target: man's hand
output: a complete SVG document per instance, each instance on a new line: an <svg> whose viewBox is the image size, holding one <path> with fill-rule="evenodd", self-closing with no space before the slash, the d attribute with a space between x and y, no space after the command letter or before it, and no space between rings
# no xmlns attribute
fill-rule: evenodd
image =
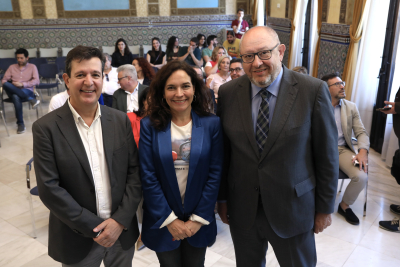
<svg viewBox="0 0 400 267"><path fill-rule="evenodd" d="M388 107L388 105L391 105L391 109L389 110L383 111L383 110L380 112L387 114L396 114L395 107L395 102L384 101L384 102L386 106L384 107Z"/></svg>
<svg viewBox="0 0 400 267"><path fill-rule="evenodd" d="M354 160L358 160L359 164L359 169L361 172L363 166L364 168L364 172L367 173L368 169L368 154L366 149L360 149L359 153L352 159L353 164L356 161Z"/></svg>
<svg viewBox="0 0 400 267"><path fill-rule="evenodd" d="M328 214L318 213L318 211L315 215L314 232L317 234L321 232L323 232L323 230L330 226L332 222L332 219L331 214Z"/></svg>
<svg viewBox="0 0 400 267"><path fill-rule="evenodd" d="M188 237L191 237L192 235L191 231L186 227L184 222L178 219L175 219L172 223L168 224L167 227L172 236L174 241L177 240L181 240Z"/></svg>
<svg viewBox="0 0 400 267"><path fill-rule="evenodd" d="M23 83L14 81L13 80L12 84L17 87L20 88L24 87L23 86Z"/></svg>
<svg viewBox="0 0 400 267"><path fill-rule="evenodd" d="M189 54L193 55L193 51L192 46L189 46L188 48L188 52Z"/></svg>
<svg viewBox="0 0 400 267"><path fill-rule="evenodd" d="M230 225L229 224L229 217L228 213L227 202L223 202L225 203L218 203L217 205L218 209L218 213L223 223Z"/></svg>
<svg viewBox="0 0 400 267"><path fill-rule="evenodd" d="M198 222L189 220L188 221L184 223L187 228L191 231L192 236L196 234L200 229L202 226L202 224Z"/></svg>
<svg viewBox="0 0 400 267"><path fill-rule="evenodd" d="M92 239L100 245L104 247L111 247L119 237L121 233L124 228L124 226L113 219L111 218L104 221L99 225L95 228L92 230L95 232L99 232L102 230L101 234L97 237Z"/></svg>

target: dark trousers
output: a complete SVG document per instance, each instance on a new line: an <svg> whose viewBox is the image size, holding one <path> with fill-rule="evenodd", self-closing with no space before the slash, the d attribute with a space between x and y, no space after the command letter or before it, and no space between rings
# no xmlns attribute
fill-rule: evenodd
<svg viewBox="0 0 400 267"><path fill-rule="evenodd" d="M110 95L104 93L102 94L103 96L104 105L109 106L107 107L112 107L113 97L114 96Z"/></svg>
<svg viewBox="0 0 400 267"><path fill-rule="evenodd" d="M266 254L268 246L268 241L272 246L276 256L281 267L301 267L299 266L309 267L316 266L317 261L314 234L313 229L307 232L290 238L282 238L277 235L271 227L265 214L261 201L259 201L258 210L255 222L251 229L247 230L236 227L231 222L230 228L235 250L237 267L258 267L266 265Z"/></svg>
<svg viewBox="0 0 400 267"><path fill-rule="evenodd" d="M180 246L176 249L171 251L161 252L156 252L161 267L204 267L205 257L207 247L201 248L194 247L190 245L186 239L181 241Z"/></svg>
<svg viewBox="0 0 400 267"><path fill-rule="evenodd" d="M3 84L3 88L8 96L12 101L13 103L15 108L15 112L17 120L17 124L24 124L23 117L23 116L22 102L26 102L35 98L35 96L32 90L22 88L22 89L15 86L11 83L7 82Z"/></svg>

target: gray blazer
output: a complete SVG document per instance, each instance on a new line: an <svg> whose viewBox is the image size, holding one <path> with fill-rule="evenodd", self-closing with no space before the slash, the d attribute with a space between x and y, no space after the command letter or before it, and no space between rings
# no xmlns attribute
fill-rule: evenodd
<svg viewBox="0 0 400 267"><path fill-rule="evenodd" d="M341 98L341 120L342 130L347 144L352 151L356 153L353 145L351 141L352 136L352 132L354 131L354 135L357 139L358 149L365 149L369 151L370 142L369 141L369 137L360 118L359 112L355 103L349 101Z"/></svg>
<svg viewBox="0 0 400 267"><path fill-rule="evenodd" d="M96 199L94 183L87 155L75 123L71 110L66 102L62 107L42 117L33 124L33 154L37 183L41 200L50 211L49 226L49 239L48 254L55 260L67 264L73 264L83 260L93 246L93 238L98 234L92 230L104 220L97 216ZM104 148L111 185L112 208L111 217L126 228L119 237L122 248L126 250L134 245L139 235L137 220L135 213L142 196L139 172L138 151L133 137L131 124L126 114L106 106L101 106L101 120Z"/></svg>
<svg viewBox="0 0 400 267"><path fill-rule="evenodd" d="M336 194L338 173L339 169L337 140L338 136L329 93L326 83L312 77L294 72L283 66L283 76L267 141L261 155L259 155L252 123L250 91L251 93L251 83L246 75L222 85L219 90L218 111L223 126L224 134L225 163L219 195L219 200L228 200L228 211L230 218L230 224L245 229L250 229L254 223L256 216L258 203L260 195L263 204L265 213L272 228L279 237L288 238L303 233L312 229L314 225L315 211L328 214L333 212Z"/></svg>
<svg viewBox="0 0 400 267"><path fill-rule="evenodd" d="M113 99L112 108L118 109L119 110L125 113L127 113L127 98L125 90L121 89L116 90L113 95ZM140 99L140 97L144 89L148 87L139 83L138 94L138 99Z"/></svg>

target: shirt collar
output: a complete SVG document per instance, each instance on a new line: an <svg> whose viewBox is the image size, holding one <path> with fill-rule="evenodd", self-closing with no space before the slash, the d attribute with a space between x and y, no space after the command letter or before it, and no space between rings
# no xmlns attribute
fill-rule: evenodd
<svg viewBox="0 0 400 267"><path fill-rule="evenodd" d="M132 94L135 93L138 89L139 85L139 81L137 84L137 85L132 93L128 91L124 91L128 94Z"/></svg>
<svg viewBox="0 0 400 267"><path fill-rule="evenodd" d="M83 123L84 122L82 118L78 113L73 107L70 103L70 98L68 98L68 104L73 116L75 122L78 123L79 123L80 119ZM94 121L101 117L101 111L99 103L97 101L97 109L95 114Z"/></svg>
<svg viewBox="0 0 400 267"><path fill-rule="evenodd" d="M283 67L282 67L280 72L275 80L267 87L267 91L276 97L278 96L280 86L283 74ZM251 83L251 99L253 99L259 92L260 91L266 87L259 87Z"/></svg>

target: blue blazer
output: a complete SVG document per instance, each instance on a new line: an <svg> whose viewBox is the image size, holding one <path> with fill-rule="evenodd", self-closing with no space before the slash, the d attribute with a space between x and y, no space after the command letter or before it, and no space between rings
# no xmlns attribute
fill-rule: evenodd
<svg viewBox="0 0 400 267"><path fill-rule="evenodd" d="M144 211L142 229L142 240L147 247L157 252L172 251L180 246L180 241L172 241L172 236L166 227L160 227L173 210L180 220L187 221L191 214L196 214L211 223L206 226L202 226L195 235L187 239L190 244L195 247L205 247L214 242L217 233L214 210L220 183L223 161L223 136L219 118L213 115L201 117L192 111L192 136L188 178L183 208L172 156L171 133L171 123L169 122L165 130L159 131L152 127L149 117L141 119L141 126L139 146L140 168L144 200L143 207Z"/></svg>

